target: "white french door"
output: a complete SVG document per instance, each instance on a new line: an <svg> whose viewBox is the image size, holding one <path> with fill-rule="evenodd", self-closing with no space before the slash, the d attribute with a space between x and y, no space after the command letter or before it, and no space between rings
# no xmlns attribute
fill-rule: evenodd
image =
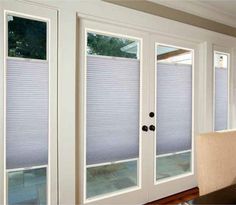
<svg viewBox="0 0 236 205"><path fill-rule="evenodd" d="M80 57L79 55L81 71L79 81L80 90L83 95L79 95L79 100L82 105L79 112L80 116L80 131L81 137L79 142L80 150L80 180L80 191L80 203L93 204L141 204L147 202L147 197L146 193L147 187L146 183L148 179L145 170L147 166L148 159L146 151L143 146L149 139L147 133L141 130L142 125L146 118L148 99L147 91L148 87L147 74L144 70L144 66L147 62L147 44L144 46L145 35L134 30L91 21L84 19L80 21L81 34L80 39Z"/></svg>
<svg viewBox="0 0 236 205"><path fill-rule="evenodd" d="M194 123L196 118L195 98L197 91L195 84L197 80L195 73L197 65L195 59L199 59L197 55L198 51L197 45L193 43L173 38L164 37L160 35L152 35L150 44L151 60L149 75L150 75L150 87L149 91L150 103L150 112L154 112L150 124L153 125L150 133L152 139L151 146L153 148L152 155L152 162L150 166L152 178L152 182L149 188L149 201L153 201L197 186L196 177L194 155L194 136L196 132Z"/></svg>
<svg viewBox="0 0 236 205"><path fill-rule="evenodd" d="M3 43L0 54L1 63L0 67L1 99L1 119L0 123L1 139L1 167L1 183L0 204L7 204L11 205L16 204L58 204L57 195L57 11L24 2L16 1L1 1L1 32L0 36Z"/></svg>
<svg viewBox="0 0 236 205"><path fill-rule="evenodd" d="M79 58L80 66L79 83L80 93L78 101L80 103L79 110L79 128L80 138L79 142L80 168L80 191L79 202L85 204L143 204L196 186L194 166L194 73L195 65L194 61L196 48L194 44L153 35L137 30L81 19L80 24L80 53Z"/></svg>

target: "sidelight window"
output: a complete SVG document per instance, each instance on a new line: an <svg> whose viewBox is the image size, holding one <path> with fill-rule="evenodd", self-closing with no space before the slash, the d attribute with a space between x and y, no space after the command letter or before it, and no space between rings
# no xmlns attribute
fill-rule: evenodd
<svg viewBox="0 0 236 205"><path fill-rule="evenodd" d="M229 54L216 51L214 53L214 130L217 131L222 130L226 130L228 127L228 96L229 68Z"/></svg>
<svg viewBox="0 0 236 205"><path fill-rule="evenodd" d="M7 199L9 205L22 204L47 204L47 180L48 164L49 110L49 66L47 58L47 22L40 21L11 15L7 15L7 27L8 45L7 50L8 55L6 61L6 115L5 113L6 123L5 131L6 155Z"/></svg>

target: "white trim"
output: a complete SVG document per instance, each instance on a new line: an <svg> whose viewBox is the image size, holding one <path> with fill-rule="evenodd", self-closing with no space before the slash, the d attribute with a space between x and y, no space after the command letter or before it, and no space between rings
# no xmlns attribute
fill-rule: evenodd
<svg viewBox="0 0 236 205"><path fill-rule="evenodd" d="M141 187L139 186L135 186L133 187L127 188L113 192L105 194L99 195L95 197L92 197L88 199L86 199L86 203L90 203L96 201L97 201L108 198L120 195L125 194L129 192L133 192L141 189Z"/></svg>
<svg viewBox="0 0 236 205"><path fill-rule="evenodd" d="M236 131L236 128L232 129L222 130L216 131L220 133L228 132L232 132Z"/></svg>
<svg viewBox="0 0 236 205"><path fill-rule="evenodd" d="M91 54L87 54L88 57L94 57L107 59L111 59L124 60L129 60L140 61L140 59L136 58L120 57L112 56L98 55Z"/></svg>
<svg viewBox="0 0 236 205"><path fill-rule="evenodd" d="M30 58L18 57L11 57L7 56L6 59L15 60L21 61L32 62L39 62L43 63L43 62L47 63L50 61L48 60L34 59Z"/></svg>
<svg viewBox="0 0 236 205"><path fill-rule="evenodd" d="M158 155L156 155L156 158L166 157L169 156L181 154L193 151L191 150L186 150L182 151L170 153Z"/></svg>
<svg viewBox="0 0 236 205"><path fill-rule="evenodd" d="M132 159L122 160L111 162L100 163L96 164L86 165L86 168L90 168L103 166L116 164L129 162L132 161L138 161L138 158L134 158Z"/></svg>
<svg viewBox="0 0 236 205"><path fill-rule="evenodd" d="M87 27L83 28L84 36L84 38L82 42L84 45L84 51L82 51L84 54L84 68L82 68L84 71L84 77L83 75L84 81L84 85L83 96L84 94L83 101L84 101L83 106L83 120L84 124L83 129L84 133L83 138L84 142L83 147L83 179L83 203L86 203L87 197L86 198L87 190L87 175L86 162L86 158L87 134L87 96L87 54L86 56L87 50L87 37L88 39L87 31Z"/></svg>
<svg viewBox="0 0 236 205"><path fill-rule="evenodd" d="M24 171L31 170L35 169L48 168L48 165L41 165L37 166L33 166L31 167L20 168L8 169L6 170L8 174L10 172Z"/></svg>
<svg viewBox="0 0 236 205"><path fill-rule="evenodd" d="M8 43L7 38L8 40L7 30L8 26L7 25L7 20L6 15L7 17L6 10L4 10L4 45L4 69L3 67L4 71L3 73L4 89L3 93L4 97L4 104L3 109L4 115L3 119L4 123L4 128L3 126L4 132L4 137L3 135L4 141L4 176L4 204L6 204L8 203L7 198L7 186L6 163L6 86L6 67L7 67L6 63L6 59L7 53Z"/></svg>
<svg viewBox="0 0 236 205"><path fill-rule="evenodd" d="M192 169L191 171L181 174L169 177L162 179L156 180L155 185L157 185L157 186L161 184L169 182L180 179L191 176L193 177L194 175L194 173Z"/></svg>
<svg viewBox="0 0 236 205"><path fill-rule="evenodd" d="M8 15L12 15L18 17L27 19L32 20L34 20L42 22L46 22L50 19L42 17L30 14L27 14L23 13L10 10L5 10L7 16Z"/></svg>

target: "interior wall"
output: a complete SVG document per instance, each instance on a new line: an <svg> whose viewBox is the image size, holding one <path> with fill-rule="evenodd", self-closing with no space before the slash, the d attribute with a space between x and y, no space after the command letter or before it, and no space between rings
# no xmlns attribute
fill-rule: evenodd
<svg viewBox="0 0 236 205"><path fill-rule="evenodd" d="M59 204L66 204L64 205L76 204L76 197L78 196L79 189L76 190L76 179L78 184L80 180L78 177L76 167L79 157L76 153L76 138L82 137L75 134L79 121L76 115L76 98L78 82L76 76L78 71L80 73L82 68L77 67L76 63L79 59L77 58L76 51L79 52L76 48L79 30L76 33L77 18L85 18L108 23L132 28L151 33L163 34L170 37L191 41L199 44L199 48L201 52L201 60L199 70L203 77L198 89L205 92L200 92L199 103L201 114L201 118L198 122L200 131L211 131L211 118L212 112L210 108L212 100L208 94L212 92L211 81L211 71L212 65L211 61L205 57L211 57L212 45L215 44L231 48L236 47L236 40L232 37L189 25L133 10L97 0L91 1L84 0L70 1L60 1L32 0L26 2L52 8L58 10L58 25L59 29L58 38L58 43L59 47L58 54L58 115L59 119L58 130L59 154L58 158L59 162Z"/></svg>

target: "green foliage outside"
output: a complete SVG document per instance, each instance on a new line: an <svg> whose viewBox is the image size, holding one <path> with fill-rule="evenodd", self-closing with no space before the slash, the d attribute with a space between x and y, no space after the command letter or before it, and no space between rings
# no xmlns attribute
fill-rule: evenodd
<svg viewBox="0 0 236 205"><path fill-rule="evenodd" d="M42 22L24 18L8 16L8 56L13 57L19 57L37 59L46 59L47 53L46 54L47 42L47 26L46 22ZM130 40L122 38L111 37L92 33L88 33L88 40L87 38L88 49L87 50L88 54L97 55L109 56L131 58L136 58L136 54L128 53L120 49L134 42Z"/></svg>
<svg viewBox="0 0 236 205"><path fill-rule="evenodd" d="M127 40L129 39L117 38L108 36L100 35L92 33L88 33L87 46L88 44L88 51L87 49L88 54L96 55L111 56L119 57L132 58L136 58L136 54L128 53L121 50L121 48L134 42L135 41Z"/></svg>
<svg viewBox="0 0 236 205"><path fill-rule="evenodd" d="M46 48L47 30L47 26L46 22L42 22L23 18L9 16L8 19L8 56L13 57L19 57L37 59L46 59Z"/></svg>

